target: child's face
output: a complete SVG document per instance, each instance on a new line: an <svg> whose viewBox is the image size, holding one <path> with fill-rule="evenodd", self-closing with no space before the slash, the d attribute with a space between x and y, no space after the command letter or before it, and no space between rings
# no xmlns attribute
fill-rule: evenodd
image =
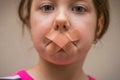
<svg viewBox="0 0 120 80"><path fill-rule="evenodd" d="M94 40L95 33L97 22L96 14L94 6L92 2L92 0L33 0L31 10L30 22L31 28L31 33L34 45L42 59L46 60L55 64L63 65L64 64L69 64L78 61L83 61L92 44Z"/></svg>

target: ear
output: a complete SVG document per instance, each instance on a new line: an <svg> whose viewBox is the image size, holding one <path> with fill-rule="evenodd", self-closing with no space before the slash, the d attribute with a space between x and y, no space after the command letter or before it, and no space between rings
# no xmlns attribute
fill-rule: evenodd
<svg viewBox="0 0 120 80"><path fill-rule="evenodd" d="M104 26L103 27L104 23L104 17L102 16L100 16L99 20L98 18L98 23L96 33L96 38L100 38L99 37L102 31Z"/></svg>

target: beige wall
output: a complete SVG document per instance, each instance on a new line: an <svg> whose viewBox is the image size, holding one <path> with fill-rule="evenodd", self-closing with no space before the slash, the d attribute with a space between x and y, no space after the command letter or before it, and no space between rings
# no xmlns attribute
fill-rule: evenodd
<svg viewBox="0 0 120 80"><path fill-rule="evenodd" d="M35 64L37 61L37 54L34 49L30 40L28 33L27 34L26 32L24 37L22 37L21 28L20 22L17 16L17 14L18 0L0 0L0 76L5 76L15 72L17 70L25 68L24 69L30 68L33 64ZM87 57L84 68L86 73L94 75L97 79L98 80L120 80L120 8L119 10L120 4L120 0L108 0L110 1L111 11L111 22L110 27L107 33L102 40L98 44L93 46L88 56Z"/></svg>

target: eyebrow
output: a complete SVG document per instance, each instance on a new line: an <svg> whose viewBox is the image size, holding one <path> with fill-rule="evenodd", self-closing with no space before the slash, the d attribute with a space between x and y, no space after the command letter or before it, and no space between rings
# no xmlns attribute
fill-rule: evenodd
<svg viewBox="0 0 120 80"><path fill-rule="evenodd" d="M72 3L70 4L77 2L91 2L88 0L67 0L67 2ZM39 3L41 1L45 1L43 0L36 0L36 3ZM45 0L47 1L57 2L57 0Z"/></svg>
<svg viewBox="0 0 120 80"><path fill-rule="evenodd" d="M44 0L36 0L37 2L44 1ZM57 1L55 0L45 0L47 1Z"/></svg>
<svg viewBox="0 0 120 80"><path fill-rule="evenodd" d="M77 2L77 1L87 1L87 0L68 0L69 2ZM50 0L50 1L57 1L57 0ZM36 0L36 1L41 1L41 0ZM42 0L43 2L44 0ZM47 0L46 1L47 1ZM48 1L49 1L49 0Z"/></svg>
<svg viewBox="0 0 120 80"><path fill-rule="evenodd" d="M89 0L70 0L71 3L77 2L81 1L79 2L87 2Z"/></svg>

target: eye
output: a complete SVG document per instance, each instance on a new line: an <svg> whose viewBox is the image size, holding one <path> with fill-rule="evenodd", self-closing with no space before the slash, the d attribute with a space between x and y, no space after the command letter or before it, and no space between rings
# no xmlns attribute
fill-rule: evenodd
<svg viewBox="0 0 120 80"><path fill-rule="evenodd" d="M84 7L82 6L76 6L72 8L72 11L76 13L84 13L88 10Z"/></svg>
<svg viewBox="0 0 120 80"><path fill-rule="evenodd" d="M50 12L54 10L54 6L53 6L49 4L45 5L44 5L39 8L44 12Z"/></svg>

